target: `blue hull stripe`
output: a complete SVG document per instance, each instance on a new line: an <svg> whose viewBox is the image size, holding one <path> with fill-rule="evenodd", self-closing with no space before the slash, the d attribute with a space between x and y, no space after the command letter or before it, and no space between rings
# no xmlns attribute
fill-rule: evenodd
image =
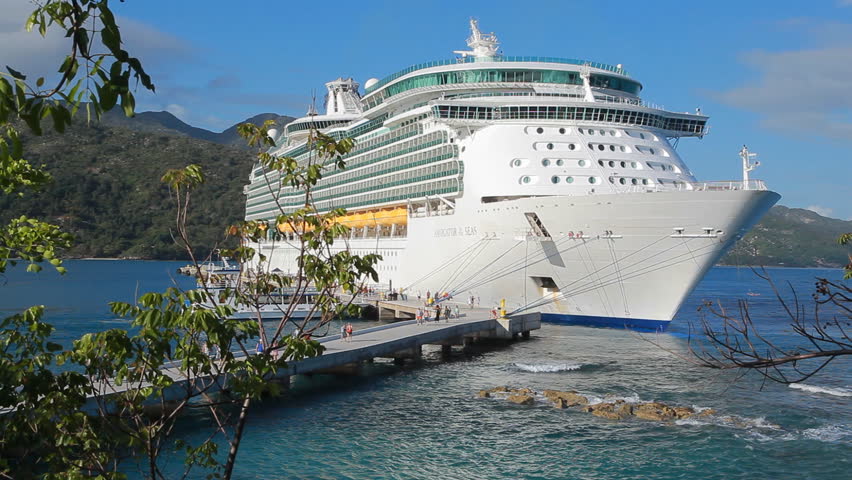
<svg viewBox="0 0 852 480"><path fill-rule="evenodd" d="M542 321L550 323L591 326L596 327L622 328L642 330L659 331L665 331L669 325L670 321L627 318L576 315L548 313L541 313Z"/></svg>

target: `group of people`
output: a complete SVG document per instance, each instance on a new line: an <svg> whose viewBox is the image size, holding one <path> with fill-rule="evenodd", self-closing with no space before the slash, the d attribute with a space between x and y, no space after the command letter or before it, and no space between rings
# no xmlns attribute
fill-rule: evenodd
<svg viewBox="0 0 852 480"><path fill-rule="evenodd" d="M341 325L340 330L340 338L347 342L351 342L352 338L353 331L353 327L351 323L348 322Z"/></svg>
<svg viewBox="0 0 852 480"><path fill-rule="evenodd" d="M460 309L458 305L451 306L447 305L442 306L436 303L433 307L428 305L418 308L415 315L418 325L426 322L432 319L431 315L434 311L434 321L440 321L442 314L447 323L452 318L460 318Z"/></svg>

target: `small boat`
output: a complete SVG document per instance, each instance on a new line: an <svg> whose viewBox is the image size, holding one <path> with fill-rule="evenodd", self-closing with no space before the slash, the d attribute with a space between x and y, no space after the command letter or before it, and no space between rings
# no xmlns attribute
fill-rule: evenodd
<svg viewBox="0 0 852 480"><path fill-rule="evenodd" d="M747 292L746 295L751 296L758 296L762 295L760 293L752 292Z"/></svg>

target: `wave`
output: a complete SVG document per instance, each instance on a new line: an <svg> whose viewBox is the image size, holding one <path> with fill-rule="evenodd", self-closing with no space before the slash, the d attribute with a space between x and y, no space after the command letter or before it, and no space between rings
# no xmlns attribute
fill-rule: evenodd
<svg viewBox="0 0 852 480"><path fill-rule="evenodd" d="M560 364L536 364L514 363L513 365L516 369L527 372L536 373L554 373L579 370L585 366L581 364L570 364L566 363Z"/></svg>
<svg viewBox="0 0 852 480"><path fill-rule="evenodd" d="M827 442L845 442L852 439L852 426L845 424L835 424L816 428L806 429L801 432L803 437L809 439Z"/></svg>
<svg viewBox="0 0 852 480"><path fill-rule="evenodd" d="M813 393L819 393L843 397L852 397L852 390L844 388L834 388L803 384L799 383L791 383L788 387Z"/></svg>

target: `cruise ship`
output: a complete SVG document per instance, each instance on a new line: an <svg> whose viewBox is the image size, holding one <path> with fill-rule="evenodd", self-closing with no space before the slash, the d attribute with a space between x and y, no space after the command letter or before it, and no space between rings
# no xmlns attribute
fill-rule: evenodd
<svg viewBox="0 0 852 480"><path fill-rule="evenodd" d="M676 150L681 138L707 134L707 115L669 111L647 103L639 97L643 86L621 66L576 59L502 55L496 35L482 32L473 19L467 50L453 52L456 58L413 65L381 79L371 78L362 85L348 77L328 82L324 115L311 108L307 115L269 133L276 142L270 153L304 162L317 160L305 141L313 128L338 139L353 138L356 147L345 156L346 169L336 169L330 164L311 195L319 212L343 207L348 213L339 220L352 228L349 237L336 240L333 249L349 249L357 254L378 253L383 257L378 266L381 286L425 299L427 292L491 307L505 301L507 312L541 312L544 320L579 324L665 330L688 294L715 263L781 197L747 175L756 165L743 148L743 180L709 182L696 179ZM269 237L254 246L267 257L265 268L296 272L298 253L290 227L273 225L281 209L288 213L304 205L305 193L282 183L277 173L257 164L243 190L247 197L246 220L270 221Z"/></svg>

